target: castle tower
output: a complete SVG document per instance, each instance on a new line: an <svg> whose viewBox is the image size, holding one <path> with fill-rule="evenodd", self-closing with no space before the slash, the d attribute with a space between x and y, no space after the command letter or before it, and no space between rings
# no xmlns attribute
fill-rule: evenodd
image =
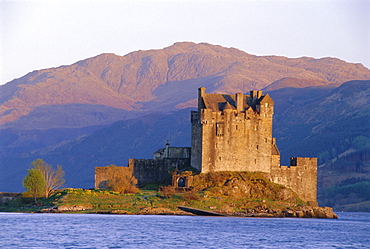
<svg viewBox="0 0 370 249"><path fill-rule="evenodd" d="M253 171L270 172L272 157L274 145L274 141L272 137L272 118L274 111L274 101L267 95L263 95L261 91L251 91L249 96L241 93L231 94L207 94L205 88L200 88L198 92L198 110L191 113L192 131L191 165L199 170L203 173L215 171Z"/></svg>

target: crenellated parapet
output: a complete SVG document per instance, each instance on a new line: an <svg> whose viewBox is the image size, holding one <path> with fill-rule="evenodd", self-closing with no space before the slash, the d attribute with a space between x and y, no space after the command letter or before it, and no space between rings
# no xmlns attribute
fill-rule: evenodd
<svg viewBox="0 0 370 249"><path fill-rule="evenodd" d="M290 159L290 166L279 166L271 168L270 179L272 181L290 188L298 194L302 200L310 202L317 205L317 158L295 157Z"/></svg>

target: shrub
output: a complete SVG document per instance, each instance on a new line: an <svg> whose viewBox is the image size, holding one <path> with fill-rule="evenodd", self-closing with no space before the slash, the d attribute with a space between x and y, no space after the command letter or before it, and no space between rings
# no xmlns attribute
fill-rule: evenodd
<svg viewBox="0 0 370 249"><path fill-rule="evenodd" d="M159 187L159 191L160 195L166 198L168 198L175 194L176 194L176 189L171 185L167 186L163 186Z"/></svg>
<svg viewBox="0 0 370 249"><path fill-rule="evenodd" d="M139 191L136 185L138 182L136 178L132 175L132 172L127 169L123 167L118 167L114 165L110 165L108 168L106 173L108 178L107 183L107 187L111 190L122 194L129 193L136 193Z"/></svg>
<svg viewBox="0 0 370 249"><path fill-rule="evenodd" d="M182 199L185 201L198 201L202 198L195 192L191 191L192 192L188 192L182 195Z"/></svg>

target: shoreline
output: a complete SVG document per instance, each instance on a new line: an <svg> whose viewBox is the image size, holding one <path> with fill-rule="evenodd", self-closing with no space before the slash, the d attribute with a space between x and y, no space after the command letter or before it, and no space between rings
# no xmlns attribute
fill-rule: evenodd
<svg viewBox="0 0 370 249"><path fill-rule="evenodd" d="M329 207L311 207L307 206L299 209L294 209L268 210L268 212L260 212L257 210L249 210L252 212L228 212L217 210L207 210L181 206L175 211L168 208L158 207L147 207L135 213L120 209L95 211L89 212L92 208L87 208L83 206L76 206L66 207L60 206L63 208L57 207L47 208L39 211L38 213L72 213L101 214L124 215L165 215L188 216L209 216L250 218L315 218L338 219L338 215Z"/></svg>

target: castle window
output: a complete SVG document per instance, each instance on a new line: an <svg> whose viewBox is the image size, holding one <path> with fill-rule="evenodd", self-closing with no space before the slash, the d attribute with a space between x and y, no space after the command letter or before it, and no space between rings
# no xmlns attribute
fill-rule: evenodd
<svg viewBox="0 0 370 249"><path fill-rule="evenodd" d="M256 149L257 151L259 147L259 146L257 144Z"/></svg>
<svg viewBox="0 0 370 249"><path fill-rule="evenodd" d="M186 179L184 178L179 178L178 181L178 187L185 187L186 185Z"/></svg>
<svg viewBox="0 0 370 249"><path fill-rule="evenodd" d="M218 123L216 123L216 135L219 136L223 136L224 134L224 123L220 122Z"/></svg>
<svg viewBox="0 0 370 249"><path fill-rule="evenodd" d="M258 130L258 126L256 125L255 124L254 130Z"/></svg>
<svg viewBox="0 0 370 249"><path fill-rule="evenodd" d="M236 125L236 130L238 130L238 125Z"/></svg>
<svg viewBox="0 0 370 249"><path fill-rule="evenodd" d="M265 107L268 107L269 105L269 103L265 103Z"/></svg>
<svg viewBox="0 0 370 249"><path fill-rule="evenodd" d="M264 142L267 143L267 138L266 139L265 137Z"/></svg>

